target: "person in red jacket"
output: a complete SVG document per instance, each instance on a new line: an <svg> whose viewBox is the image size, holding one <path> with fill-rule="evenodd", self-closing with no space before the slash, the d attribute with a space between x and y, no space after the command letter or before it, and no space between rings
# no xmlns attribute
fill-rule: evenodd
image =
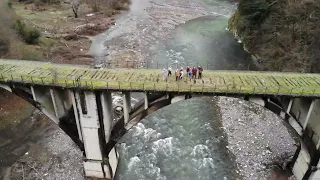
<svg viewBox="0 0 320 180"><path fill-rule="evenodd" d="M196 79L197 73L197 69L198 68L194 67L192 69L192 79Z"/></svg>
<svg viewBox="0 0 320 180"><path fill-rule="evenodd" d="M190 67L188 65L186 68L186 69L187 74L190 70Z"/></svg>

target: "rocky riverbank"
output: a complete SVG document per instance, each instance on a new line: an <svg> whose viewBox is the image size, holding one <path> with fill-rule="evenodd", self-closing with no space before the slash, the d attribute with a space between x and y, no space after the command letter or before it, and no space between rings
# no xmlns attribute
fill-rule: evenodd
<svg viewBox="0 0 320 180"><path fill-rule="evenodd" d="M79 180L84 179L83 175L82 158L82 153L76 145L60 128L44 115L27 102L13 94L2 89L0 89L0 172L0 179L7 180L14 180L37 179L37 178L55 180L59 179L64 180L74 179Z"/></svg>

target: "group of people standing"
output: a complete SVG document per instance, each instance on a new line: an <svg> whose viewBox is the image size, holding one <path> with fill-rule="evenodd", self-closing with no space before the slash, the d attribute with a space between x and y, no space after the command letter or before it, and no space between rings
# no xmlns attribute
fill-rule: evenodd
<svg viewBox="0 0 320 180"><path fill-rule="evenodd" d="M197 79L197 76L199 80L200 79L202 78L203 68L200 66L196 67L195 65L193 68L190 68L188 65L186 69L187 78L191 80L192 79ZM184 75L184 70L182 66L179 71L179 69L178 68L175 72L176 81L182 80ZM171 65L168 69L168 74L167 71L165 68L162 71L162 75L164 82L167 78L168 75L168 77L172 76L172 70Z"/></svg>

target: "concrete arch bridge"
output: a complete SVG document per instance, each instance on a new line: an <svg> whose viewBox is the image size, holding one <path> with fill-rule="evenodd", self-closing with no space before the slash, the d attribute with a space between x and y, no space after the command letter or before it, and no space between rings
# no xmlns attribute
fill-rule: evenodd
<svg viewBox="0 0 320 180"><path fill-rule="evenodd" d="M222 71L205 71L202 79L190 80L186 78L177 82L173 76L163 80L161 74L161 70L153 69L92 69L84 66L64 65L30 61L12 60L1 59L0 64L0 87L19 95L37 107L51 119L58 124L67 124L74 127L72 132L68 132L68 129L64 129L83 150L85 155L84 166L86 176L112 179L115 173L118 161L118 153L113 146L115 138L119 137L138 120L142 118L148 114L148 109L160 101L165 101L167 105L174 101L175 96L182 96L186 99L197 96L233 96L251 100L259 97L263 105L272 109L291 124L301 137L303 141L295 156L293 170L298 179L307 178L317 178L319 173L318 169L320 141L317 131L312 124L317 115L314 109L320 106L320 74L314 74L268 72ZM115 125L114 120L114 110L112 104L112 92L121 92L123 99L123 116ZM135 107L131 107L131 94L136 92L143 93L143 100L137 103ZM69 123L68 119L75 119Z"/></svg>

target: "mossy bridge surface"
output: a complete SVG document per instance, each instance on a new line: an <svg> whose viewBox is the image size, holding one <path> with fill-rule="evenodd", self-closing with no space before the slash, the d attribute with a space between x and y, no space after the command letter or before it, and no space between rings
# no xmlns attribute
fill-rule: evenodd
<svg viewBox="0 0 320 180"><path fill-rule="evenodd" d="M185 93L187 92L209 94L213 93L218 94L272 95L299 97L320 97L320 74L292 73L270 72L246 71L204 71L202 80L191 81L185 77L176 83L174 75L163 82L161 70L157 69L94 69L83 66L56 64L40 62L16 60L1 60L0 62L0 82L5 83L14 83L47 86L51 86L65 88L73 88L99 90L134 91L149 91L162 92Z"/></svg>

